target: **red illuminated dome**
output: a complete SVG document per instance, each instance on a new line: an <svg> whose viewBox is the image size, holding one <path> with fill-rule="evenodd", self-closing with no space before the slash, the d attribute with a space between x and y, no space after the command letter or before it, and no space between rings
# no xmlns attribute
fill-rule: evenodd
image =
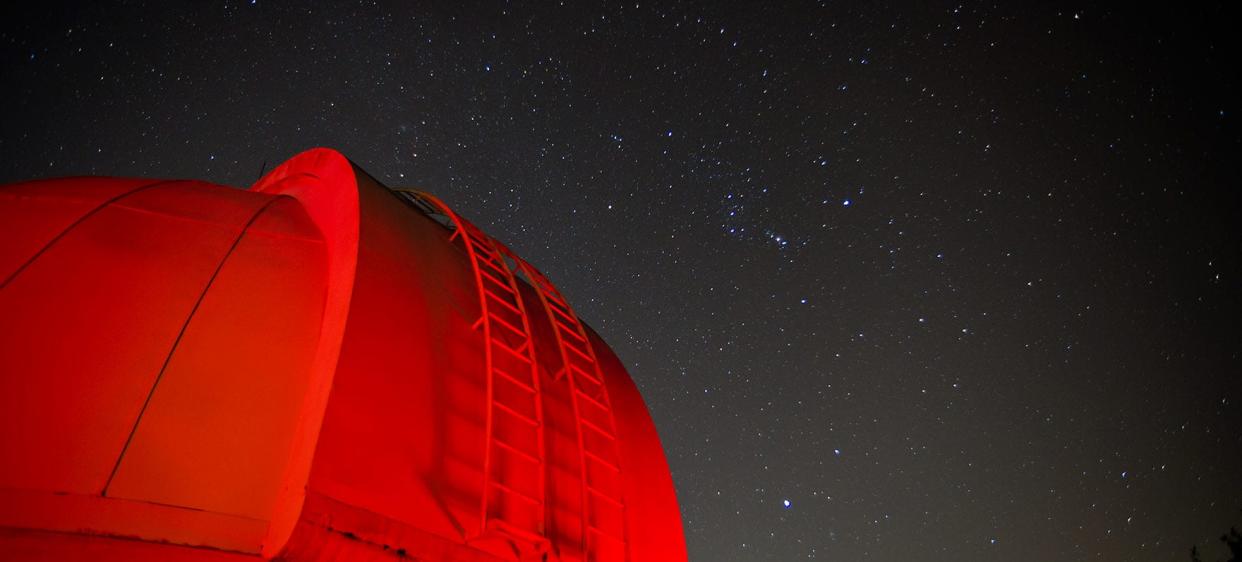
<svg viewBox="0 0 1242 562"><path fill-rule="evenodd" d="M430 195L386 189L332 150L315 149L294 157L245 191L201 182L75 177L0 186L0 558L7 560L441 560L654 561L686 559L681 523L667 464L645 404L619 361L542 273Z"/></svg>

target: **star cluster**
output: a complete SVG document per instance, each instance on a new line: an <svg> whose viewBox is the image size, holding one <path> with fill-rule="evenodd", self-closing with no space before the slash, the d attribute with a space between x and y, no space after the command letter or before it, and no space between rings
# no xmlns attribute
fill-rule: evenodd
<svg viewBox="0 0 1242 562"><path fill-rule="evenodd" d="M675 480L692 560L1176 560L1197 543L1206 554L1242 508L1242 358L1237 176L1238 44L1221 4L1155 11L946 3L719 6L676 2L484 4L261 2L87 4L77 7L6 8L0 34L0 181L77 174L199 178L242 187L299 150L319 145L337 148L386 184L430 190L544 270L627 364L655 418Z"/></svg>

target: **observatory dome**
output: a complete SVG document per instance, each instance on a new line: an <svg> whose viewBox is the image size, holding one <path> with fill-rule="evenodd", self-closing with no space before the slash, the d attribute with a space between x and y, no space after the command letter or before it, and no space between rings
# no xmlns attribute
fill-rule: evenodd
<svg viewBox="0 0 1242 562"><path fill-rule="evenodd" d="M90 177L43 180L0 186L0 460L0 559L13 560L80 559L188 561L290 560L555 561L685 561L681 521L668 467L647 407L619 360L543 273L431 194L386 188L332 149L314 149L290 159L245 190L202 182Z"/></svg>

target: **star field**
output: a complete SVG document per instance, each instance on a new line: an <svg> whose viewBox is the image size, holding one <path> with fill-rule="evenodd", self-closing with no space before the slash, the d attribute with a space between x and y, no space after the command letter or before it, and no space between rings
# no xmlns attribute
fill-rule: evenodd
<svg viewBox="0 0 1242 562"><path fill-rule="evenodd" d="M691 560L898 560L1188 560L1190 546L1223 558L1215 537L1242 520L1242 356L1238 173L1238 40L1221 4L1129 12L1084 5L1009 7L951 2L729 6L705 3L288 4L262 1L6 8L0 30L0 181L82 174L203 179L243 187L290 156L313 145L337 148L385 184L430 190L547 273L625 362L655 418L676 482Z"/></svg>

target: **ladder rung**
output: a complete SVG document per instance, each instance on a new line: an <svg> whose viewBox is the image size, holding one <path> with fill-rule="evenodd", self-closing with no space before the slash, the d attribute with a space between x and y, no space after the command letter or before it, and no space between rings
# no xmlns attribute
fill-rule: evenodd
<svg viewBox="0 0 1242 562"><path fill-rule="evenodd" d="M485 269L479 269L479 274L492 282L501 288L510 295L515 294L514 291L506 281L495 276L494 274L490 273Z"/></svg>
<svg viewBox="0 0 1242 562"><path fill-rule="evenodd" d="M502 377L530 393L534 394L538 391L531 385L500 369L493 367L493 371Z"/></svg>
<svg viewBox="0 0 1242 562"><path fill-rule="evenodd" d="M471 240L482 246L486 247L490 246L488 237L476 226L472 224L467 224L465 230L466 234L470 235Z"/></svg>
<svg viewBox="0 0 1242 562"><path fill-rule="evenodd" d="M610 431L584 418L579 418L579 423L588 427L594 430L603 436L611 440L615 440L617 438Z"/></svg>
<svg viewBox="0 0 1242 562"><path fill-rule="evenodd" d="M534 427L538 427L539 423L537 420L517 410L498 401L493 400L493 405L497 408L505 412Z"/></svg>
<svg viewBox="0 0 1242 562"><path fill-rule="evenodd" d="M571 325L577 323L577 320L572 316L557 306L553 306L551 300L544 300L549 304L548 308L568 320Z"/></svg>
<svg viewBox="0 0 1242 562"><path fill-rule="evenodd" d="M529 340L524 344L518 348L512 348L500 340L499 340L494 337L491 340L494 345L499 348L510 353L510 354L528 364L531 362L530 358L522 354L522 349L530 345Z"/></svg>
<svg viewBox="0 0 1242 562"><path fill-rule="evenodd" d="M497 260L495 252L490 246L480 243L476 243L473 249L476 257L481 261L489 262L492 267L497 268Z"/></svg>
<svg viewBox="0 0 1242 562"><path fill-rule="evenodd" d="M537 505L541 505L542 501L530 495L510 487L497 481L494 480L490 483L501 490L519 497L529 502Z"/></svg>
<svg viewBox="0 0 1242 562"><path fill-rule="evenodd" d="M573 351L578 355L584 359L589 362L594 363L594 358L585 351L581 350L576 346L568 343L563 340L562 343L563 347L567 348Z"/></svg>
<svg viewBox="0 0 1242 562"><path fill-rule="evenodd" d="M464 232L473 246L480 249L491 250L490 240L476 228L470 228L474 225L468 225Z"/></svg>
<svg viewBox="0 0 1242 562"><path fill-rule="evenodd" d="M596 488L587 485L587 490L597 496L620 508L624 508L624 505L621 500L610 495Z"/></svg>
<svg viewBox="0 0 1242 562"><path fill-rule="evenodd" d="M568 303L555 287L555 286L549 283L549 299L555 304L568 311L572 310Z"/></svg>
<svg viewBox="0 0 1242 562"><path fill-rule="evenodd" d="M539 287L541 291L550 295L558 295L555 287L547 277L527 262L523 262L524 268L527 272L528 277Z"/></svg>
<svg viewBox="0 0 1242 562"><path fill-rule="evenodd" d="M554 298L555 287L544 277L541 276L533 279L534 284L539 291L547 297Z"/></svg>
<svg viewBox="0 0 1242 562"><path fill-rule="evenodd" d="M519 266L531 280L533 284L542 285L550 285L545 276L532 265L519 257L514 256Z"/></svg>
<svg viewBox="0 0 1242 562"><path fill-rule="evenodd" d="M584 392L575 388L575 391L578 396L588 401L604 412L609 412L610 408L605 404Z"/></svg>
<svg viewBox="0 0 1242 562"><path fill-rule="evenodd" d="M528 452L524 451L509 443L498 438L493 437L493 441L500 447L513 453L535 464L542 464L542 460L536 456Z"/></svg>
<svg viewBox="0 0 1242 562"><path fill-rule="evenodd" d="M545 277L544 280L547 284L547 291L549 296L553 302L567 310L570 310L571 308L566 300L553 283Z"/></svg>
<svg viewBox="0 0 1242 562"><path fill-rule="evenodd" d="M486 248L490 251L492 246L490 237L489 237L476 227L472 228L467 228L467 232L471 237L472 241L476 242L476 244L484 248Z"/></svg>
<svg viewBox="0 0 1242 562"><path fill-rule="evenodd" d="M562 311L568 316L572 310L563 300L550 293L546 293L545 296L549 303L553 305L557 308Z"/></svg>
<svg viewBox="0 0 1242 562"><path fill-rule="evenodd" d="M522 315L522 313L515 305L511 304L500 298L500 296L494 293L488 292L484 293L493 297L493 300L497 302L516 314Z"/></svg>
<svg viewBox="0 0 1242 562"><path fill-rule="evenodd" d="M492 518L487 522L488 527L496 531L534 545L540 545L537 547L547 549L550 542L546 537L538 533L528 530L520 528L513 524L501 519Z"/></svg>
<svg viewBox="0 0 1242 562"><path fill-rule="evenodd" d="M584 343L588 342L573 326L559 320L556 320L557 326L563 334L568 334L572 336L577 340Z"/></svg>
<svg viewBox="0 0 1242 562"><path fill-rule="evenodd" d="M493 255L486 254L486 252L478 252L479 259L478 261L482 261L486 265L500 274L505 274L509 271L508 267L502 267L498 257Z"/></svg>
<svg viewBox="0 0 1242 562"><path fill-rule="evenodd" d="M588 525L589 530L601 535L614 541L621 543L626 543L624 539L601 529L593 525Z"/></svg>
<svg viewBox="0 0 1242 562"><path fill-rule="evenodd" d="M615 472L621 472L621 468L617 464L607 460L600 456L593 453L589 451L584 451L584 454L588 457L602 464Z"/></svg>
<svg viewBox="0 0 1242 562"><path fill-rule="evenodd" d="M526 332L522 329L497 315L489 313L489 318L495 322L503 326L516 334L526 338L527 336Z"/></svg>
<svg viewBox="0 0 1242 562"><path fill-rule="evenodd" d="M599 386L603 386L603 382L593 374L575 365L571 364L566 367L572 370L585 377L589 381Z"/></svg>

